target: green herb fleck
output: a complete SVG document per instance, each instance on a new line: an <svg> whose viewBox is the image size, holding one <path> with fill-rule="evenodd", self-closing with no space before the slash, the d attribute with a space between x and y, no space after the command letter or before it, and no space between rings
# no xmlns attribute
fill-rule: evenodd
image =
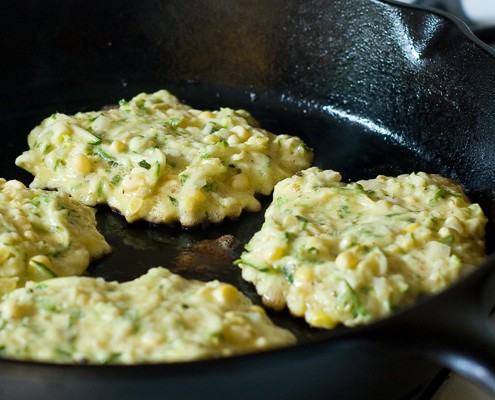
<svg viewBox="0 0 495 400"><path fill-rule="evenodd" d="M96 154L106 161L112 165L117 164L116 159L116 158L112 156L105 152L102 148L98 147L94 147L93 151Z"/></svg>
<svg viewBox="0 0 495 400"><path fill-rule="evenodd" d="M148 112L148 110L145 104L145 99L142 99L138 101L137 100L136 105L143 114L147 114Z"/></svg>
<svg viewBox="0 0 495 400"><path fill-rule="evenodd" d="M289 243L294 240L297 236L295 233L284 231L283 233L284 237L284 241L285 243Z"/></svg>
<svg viewBox="0 0 495 400"><path fill-rule="evenodd" d="M175 127L179 125L180 121L179 119L175 118L171 118L165 123L171 127Z"/></svg>
<svg viewBox="0 0 495 400"><path fill-rule="evenodd" d="M95 135L94 135L95 137L96 138L88 142L88 144L93 145L97 145L101 143L102 141L103 140L99 137Z"/></svg>
<svg viewBox="0 0 495 400"><path fill-rule="evenodd" d="M234 264L237 265L242 264L242 265L251 267L261 272L268 272L269 270L269 266L265 265L248 262L241 258L241 259L235 261Z"/></svg>
<svg viewBox="0 0 495 400"><path fill-rule="evenodd" d="M56 274L49 268L45 265L35 260L31 260L31 261L39 270L43 272L47 275L51 277L56 277Z"/></svg>
<svg viewBox="0 0 495 400"><path fill-rule="evenodd" d="M46 144L42 152L43 155L45 155L52 151L54 148L54 147L51 143L47 143L49 144Z"/></svg>
<svg viewBox="0 0 495 400"><path fill-rule="evenodd" d="M311 248L307 249L307 252L312 255L317 255L319 253L318 249L314 247L309 247Z"/></svg>
<svg viewBox="0 0 495 400"><path fill-rule="evenodd" d="M218 184L216 181L210 180L204 185L203 185L202 189L208 192L214 192L218 190Z"/></svg>
<svg viewBox="0 0 495 400"><path fill-rule="evenodd" d="M63 166L63 163L61 159L57 159L55 163L54 168L53 168L55 172L62 164Z"/></svg>
<svg viewBox="0 0 495 400"><path fill-rule="evenodd" d="M442 187L440 187L435 193L428 203L431 206L433 206L437 204L441 198L442 198L446 195L447 191Z"/></svg>
<svg viewBox="0 0 495 400"><path fill-rule="evenodd" d="M338 210L337 209L337 213L339 217L339 218L343 219L344 218L350 213L350 209L348 205L346 204L341 204Z"/></svg>
<svg viewBox="0 0 495 400"><path fill-rule="evenodd" d="M111 181L112 185L116 186L122 181L122 177L118 174L114 176Z"/></svg>
<svg viewBox="0 0 495 400"><path fill-rule="evenodd" d="M357 295L355 291L352 287L348 282L347 280L344 280L350 300L352 309L354 314L354 317L360 316L364 316L368 315L368 312L363 308L358 296Z"/></svg>
<svg viewBox="0 0 495 400"><path fill-rule="evenodd" d="M112 352L107 355L107 357L103 360L103 364L109 364L113 363L119 359L121 355L121 353L116 352Z"/></svg>
<svg viewBox="0 0 495 400"><path fill-rule="evenodd" d="M446 236L441 238L440 241L442 243L447 245L451 245L452 244L454 240L454 236L452 235L448 235Z"/></svg>
<svg viewBox="0 0 495 400"><path fill-rule="evenodd" d="M304 231L307 227L307 225L309 221L304 217L300 215L296 215L296 217L302 224L302 228Z"/></svg>
<svg viewBox="0 0 495 400"><path fill-rule="evenodd" d="M187 174L181 174L180 173L179 178L181 182L181 183L185 183L185 182L189 177L189 175Z"/></svg>
<svg viewBox="0 0 495 400"><path fill-rule="evenodd" d="M143 159L144 160L141 160L138 164L139 166L148 170L152 167L151 166L147 161Z"/></svg>
<svg viewBox="0 0 495 400"><path fill-rule="evenodd" d="M282 266L282 271L287 281L291 284L295 283L294 282L293 269L286 266L284 266L283 268Z"/></svg>

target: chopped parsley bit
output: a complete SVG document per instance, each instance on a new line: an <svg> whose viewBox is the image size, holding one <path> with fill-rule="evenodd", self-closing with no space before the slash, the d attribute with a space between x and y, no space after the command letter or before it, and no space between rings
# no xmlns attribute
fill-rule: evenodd
<svg viewBox="0 0 495 400"><path fill-rule="evenodd" d="M35 260L31 260L32 263L36 265L37 268L48 275L52 277L56 277L56 274L49 268L45 265Z"/></svg>
<svg viewBox="0 0 495 400"><path fill-rule="evenodd" d="M360 316L364 316L368 315L368 312L363 308L361 303L355 291L352 287L348 282L348 281L344 279L344 282L346 286L349 298L350 298L351 306L355 317Z"/></svg>
<svg viewBox="0 0 495 400"><path fill-rule="evenodd" d="M155 174L154 174L156 178L159 178L161 174L161 165L158 161L154 163L155 170Z"/></svg>
<svg viewBox="0 0 495 400"><path fill-rule="evenodd" d="M99 147L94 147L93 152L109 163L113 165L116 164L117 164L116 159L116 158L112 156L107 153L102 149Z"/></svg>
<svg viewBox="0 0 495 400"><path fill-rule="evenodd" d="M433 206L437 204L441 198L442 198L446 195L447 191L442 187L440 187L435 193L428 203L431 206Z"/></svg>
<svg viewBox="0 0 495 400"><path fill-rule="evenodd" d="M289 243L294 240L297 236L295 233L284 231L284 241L285 243Z"/></svg>
<svg viewBox="0 0 495 400"><path fill-rule="evenodd" d="M241 263L247 266L249 266L261 272L268 272L270 268L269 267L265 265L261 265L254 263L245 261L245 260L241 258L241 259L234 262L236 264L241 264Z"/></svg>
<svg viewBox="0 0 495 400"><path fill-rule="evenodd" d="M181 174L180 173L179 178L181 182L181 183L185 183L185 182L189 177L189 175L187 174Z"/></svg>
<svg viewBox="0 0 495 400"><path fill-rule="evenodd" d="M145 104L145 99L142 99L138 101L137 100L136 105L141 112L145 114L149 113L148 112L148 110Z"/></svg>
<svg viewBox="0 0 495 400"><path fill-rule="evenodd" d="M126 106L130 103L128 101L124 99L120 99L118 102L118 105L122 107L125 106Z"/></svg>
<svg viewBox="0 0 495 400"><path fill-rule="evenodd" d="M111 181L112 185L116 186L117 185L122 181L122 177L118 174L114 176Z"/></svg>
<svg viewBox="0 0 495 400"><path fill-rule="evenodd" d="M143 159L144 160L141 160L138 164L139 166L148 170L152 167L151 166L147 161Z"/></svg>
<svg viewBox="0 0 495 400"><path fill-rule="evenodd" d="M308 222L308 220L304 217L300 215L296 215L296 217L302 224L302 229L305 230L307 226Z"/></svg>
<svg viewBox="0 0 495 400"><path fill-rule="evenodd" d="M311 248L307 249L307 252L312 255L317 255L319 253L318 249L314 247L309 247Z"/></svg>
<svg viewBox="0 0 495 400"><path fill-rule="evenodd" d="M178 126L180 122L178 118L170 118L167 122L166 120L166 124L170 126L170 127L174 127Z"/></svg>
<svg viewBox="0 0 495 400"><path fill-rule="evenodd" d="M97 193L99 197L102 197L104 192L104 184L103 180L101 180L98 182L97 189Z"/></svg>
<svg viewBox="0 0 495 400"><path fill-rule="evenodd" d="M63 165L63 163L61 159L57 159L54 166L53 170L56 171L60 165Z"/></svg>
<svg viewBox="0 0 495 400"><path fill-rule="evenodd" d="M218 190L218 183L212 180L211 180L204 185L203 185L202 189L203 189L208 192L213 192L217 190Z"/></svg>
<svg viewBox="0 0 495 400"><path fill-rule="evenodd" d="M88 142L88 144L93 145L97 145L101 143L102 141L103 140L99 137L95 135L94 134L95 138L95 139Z"/></svg>
<svg viewBox="0 0 495 400"><path fill-rule="evenodd" d="M447 235L449 236L442 237L440 240L440 242L447 245L451 245L452 244L454 240L454 236L452 235Z"/></svg>
<svg viewBox="0 0 495 400"><path fill-rule="evenodd" d="M96 113L94 116L90 117L88 117L88 122L93 122L101 115L100 113ZM89 130L92 130L91 126L90 128L89 126Z"/></svg>
<svg viewBox="0 0 495 400"><path fill-rule="evenodd" d="M293 269L288 267L289 266L283 266L282 269L282 271L285 277L290 284L294 283Z"/></svg>
<svg viewBox="0 0 495 400"><path fill-rule="evenodd" d="M388 213L390 214L386 214L385 217L390 218L392 218L396 216L400 215L400 213Z"/></svg>
<svg viewBox="0 0 495 400"><path fill-rule="evenodd" d="M109 354L108 355L103 361L103 364L109 364L116 361L117 360L121 357L121 353L115 352L113 352Z"/></svg>
<svg viewBox="0 0 495 400"><path fill-rule="evenodd" d="M211 154L209 153L203 153L199 156L203 159L207 159L211 157Z"/></svg>
<svg viewBox="0 0 495 400"><path fill-rule="evenodd" d="M42 152L43 155L45 155L52 151L54 148L54 146L50 143L48 143L44 148Z"/></svg>
<svg viewBox="0 0 495 400"><path fill-rule="evenodd" d="M343 218L350 213L350 209L348 205L346 204L341 204L337 212L339 218Z"/></svg>
<svg viewBox="0 0 495 400"><path fill-rule="evenodd" d="M172 203L172 205L173 203L176 207L178 203L176 198L173 197L169 195L168 197L169 199Z"/></svg>
<svg viewBox="0 0 495 400"><path fill-rule="evenodd" d="M72 312L71 312L69 316L68 327L71 328L76 325L76 323L83 315L83 314L82 310L76 310Z"/></svg>

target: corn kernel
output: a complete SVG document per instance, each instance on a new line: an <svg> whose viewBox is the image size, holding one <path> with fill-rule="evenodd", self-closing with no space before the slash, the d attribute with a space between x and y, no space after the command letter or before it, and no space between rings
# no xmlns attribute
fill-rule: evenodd
<svg viewBox="0 0 495 400"><path fill-rule="evenodd" d="M397 244L404 250L410 250L414 245L414 239L410 233L403 235L399 235L397 238Z"/></svg>
<svg viewBox="0 0 495 400"><path fill-rule="evenodd" d="M199 206L197 205L202 203L206 200L206 196L202 191L198 190L195 190L190 196L186 197L183 201L184 209L188 212L190 212Z"/></svg>
<svg viewBox="0 0 495 400"><path fill-rule="evenodd" d="M273 262L283 257L284 253L285 253L285 249L281 247L273 247L268 249L265 253L265 260L268 262Z"/></svg>
<svg viewBox="0 0 495 400"><path fill-rule="evenodd" d="M315 276L314 273L313 269L308 267L299 267L301 268L297 268L294 272L294 276L293 276L295 283L308 283L313 281Z"/></svg>
<svg viewBox="0 0 495 400"><path fill-rule="evenodd" d="M247 140L250 136L250 134L248 130L242 126L238 125L235 125L231 130L231 132L235 134L237 137L243 141Z"/></svg>
<svg viewBox="0 0 495 400"><path fill-rule="evenodd" d="M13 290L17 288L18 278L0 278L0 295L4 294Z"/></svg>
<svg viewBox="0 0 495 400"><path fill-rule="evenodd" d="M256 305L252 305L250 306L249 307L249 311L254 312L263 316L266 315L265 309L260 306Z"/></svg>
<svg viewBox="0 0 495 400"><path fill-rule="evenodd" d="M247 325L244 321L239 321L237 325L235 320L231 325L226 326L224 332L226 341L230 344L235 345L245 345L253 340L258 335L255 335L251 326Z"/></svg>
<svg viewBox="0 0 495 400"><path fill-rule="evenodd" d="M52 266L52 262L51 261L47 256L43 255L36 255L30 259L29 264L34 264L38 263L43 265L48 268Z"/></svg>
<svg viewBox="0 0 495 400"><path fill-rule="evenodd" d="M237 302L238 298L238 294L237 289L230 285L222 285L214 290L213 295L216 301L226 304L229 303Z"/></svg>
<svg viewBox="0 0 495 400"><path fill-rule="evenodd" d="M60 121L55 123L52 127L52 139L51 139L54 144L59 144L63 143L64 140L66 135L68 134L69 130L66 124Z"/></svg>
<svg viewBox="0 0 495 400"><path fill-rule="evenodd" d="M287 304L292 314L297 317L303 317L306 312L307 308L305 292L299 289L299 290L293 292L287 296Z"/></svg>
<svg viewBox="0 0 495 400"><path fill-rule="evenodd" d="M205 136L203 140L206 143L210 144L217 143L219 141L219 137L218 136L214 134L210 134L210 135Z"/></svg>
<svg viewBox="0 0 495 400"><path fill-rule="evenodd" d="M4 247L3 246L0 250L0 264L4 264L11 255L11 253Z"/></svg>
<svg viewBox="0 0 495 400"><path fill-rule="evenodd" d="M21 190L26 188L26 186L21 182L17 180L10 180L6 182L5 183L5 188L12 188L17 190Z"/></svg>
<svg viewBox="0 0 495 400"><path fill-rule="evenodd" d="M34 310L32 305L28 304L21 304L11 300L4 303L1 312L2 316L6 319L20 319L26 316L31 315Z"/></svg>
<svg viewBox="0 0 495 400"><path fill-rule="evenodd" d="M227 139L227 143L231 146L235 145L240 143L239 137L235 135L230 135Z"/></svg>
<svg viewBox="0 0 495 400"><path fill-rule="evenodd" d="M459 221L459 219L455 217L448 217L445 222L445 226L460 233L463 232L463 227L461 221Z"/></svg>
<svg viewBox="0 0 495 400"><path fill-rule="evenodd" d="M420 224L416 222L410 224L403 229L404 232L408 232L409 233L413 232L420 227Z"/></svg>
<svg viewBox="0 0 495 400"><path fill-rule="evenodd" d="M26 229L28 230L24 230L23 233L24 238L25 238L32 241L38 241L39 239L38 235L31 229Z"/></svg>
<svg viewBox="0 0 495 400"><path fill-rule="evenodd" d="M249 179L246 175L241 173L242 174L235 175L232 179L231 185L234 190L245 191L249 189L250 185Z"/></svg>
<svg viewBox="0 0 495 400"><path fill-rule="evenodd" d="M138 213L138 211L142 208L144 201L140 198L134 197L129 201L127 210L129 211L125 213L127 218L127 216L132 216Z"/></svg>
<svg viewBox="0 0 495 400"><path fill-rule="evenodd" d="M353 253L349 251L345 251L340 253L337 255L335 262L338 267L344 269L355 269L359 262L359 260L357 256Z"/></svg>
<svg viewBox="0 0 495 400"><path fill-rule="evenodd" d="M118 153L121 153L125 151L126 149L126 145L120 141L116 140L117 141L113 141L110 147L111 147L111 149Z"/></svg>
<svg viewBox="0 0 495 400"><path fill-rule="evenodd" d="M30 259L27 266L26 275L26 280L39 281L55 277L56 276L55 272L51 270L52 263L50 259L43 255L36 255Z"/></svg>
<svg viewBox="0 0 495 400"><path fill-rule="evenodd" d="M296 226L299 224L299 220L293 215L286 215L288 216L284 217L283 222L282 221L283 226L287 228L287 227Z"/></svg>
<svg viewBox="0 0 495 400"><path fill-rule="evenodd" d="M337 325L337 321L334 319L329 315L323 311L319 310L316 310L307 315L307 319L310 324L316 327L325 328L329 329L334 327Z"/></svg>
<svg viewBox="0 0 495 400"><path fill-rule="evenodd" d="M198 116L198 118L203 119L211 119L215 118L215 114L213 112L209 111L202 111Z"/></svg>
<svg viewBox="0 0 495 400"><path fill-rule="evenodd" d="M85 175L91 172L92 167L92 163L89 159L88 157L83 154L78 154L73 157L72 156L71 162L74 169L83 175Z"/></svg>

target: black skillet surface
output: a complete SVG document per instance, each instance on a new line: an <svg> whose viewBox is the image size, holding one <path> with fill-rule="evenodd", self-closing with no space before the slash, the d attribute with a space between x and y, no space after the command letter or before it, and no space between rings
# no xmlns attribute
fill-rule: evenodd
<svg viewBox="0 0 495 400"><path fill-rule="evenodd" d="M495 57L464 29L442 15L373 0L261 1L69 1L3 2L0 20L0 138L0 175L29 183L31 176L14 166L15 157L26 148L26 134L50 113L95 109L141 92L166 88L194 107L211 109L226 105L249 109L267 130L298 135L315 148L315 165L340 171L347 180L422 170L443 174L460 182L474 201L480 202L490 220L488 251L493 249L492 235L495 207ZM489 275L495 260L491 260L474 274L437 297L421 300L412 308L364 328L314 331L284 313L272 315L276 321L297 333L301 344L295 348L229 359L170 365L126 366L59 366L7 361L0 362L0 398L54 398L223 398L250 399L262 396L281 398L401 399L413 396L445 365L495 390L495 352L487 315L495 300L495 279ZM262 222L262 213L252 214L206 229L183 230L140 223L127 225L121 217L100 206L98 213L99 226L115 250L110 256L90 267L90 275L124 281L138 276L154 265L163 265L190 278L229 280L257 301L252 287L244 283L231 263ZM229 237L230 248L219 246L219 238Z"/></svg>

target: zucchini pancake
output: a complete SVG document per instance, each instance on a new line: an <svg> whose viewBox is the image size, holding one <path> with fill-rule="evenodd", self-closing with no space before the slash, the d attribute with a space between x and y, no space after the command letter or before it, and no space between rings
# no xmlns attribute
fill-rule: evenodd
<svg viewBox="0 0 495 400"><path fill-rule="evenodd" d="M347 184L342 182L339 172L312 167L278 183L274 190L273 201L266 212L264 224L249 242L237 263L242 270L242 278L254 284L265 305L279 310L287 306L293 315L303 317L311 326L330 329L340 324L351 326L366 323L389 314L396 308L411 304L418 296L439 292L485 259L485 232L486 218L478 204L471 204L459 185L443 177L420 172L396 177L379 176L375 179L365 180Z"/></svg>
<svg viewBox="0 0 495 400"><path fill-rule="evenodd" d="M28 135L29 149L17 158L16 164L35 175L31 187L63 190L76 199L90 206L105 203L119 212L130 222L143 219L155 223L179 223L184 227L220 222L224 219L238 217L243 210L258 211L262 208L254 194L269 195L277 182L311 165L313 153L298 137L274 134L262 129L247 111L225 108L215 111L200 111L185 105L165 89L151 94L141 93L129 101L121 101L118 108L89 112L81 112L71 116L58 113L47 118Z"/></svg>
<svg viewBox="0 0 495 400"><path fill-rule="evenodd" d="M290 332L274 325L261 307L255 305L234 286L217 281L203 282L187 280L161 267L150 269L146 274L132 281L122 283L105 281L101 278L79 277L54 278L40 283L29 282L25 287L8 293L0 303L0 345L3 357L17 359L61 363L126 364L187 361L200 359L215 358L257 351L294 344L296 339Z"/></svg>
<svg viewBox="0 0 495 400"><path fill-rule="evenodd" d="M96 227L95 210L71 198L65 193L26 188L20 181L0 179L0 295L23 285L28 281L38 281L59 276L82 275L92 260L99 258L110 252L110 247Z"/></svg>

